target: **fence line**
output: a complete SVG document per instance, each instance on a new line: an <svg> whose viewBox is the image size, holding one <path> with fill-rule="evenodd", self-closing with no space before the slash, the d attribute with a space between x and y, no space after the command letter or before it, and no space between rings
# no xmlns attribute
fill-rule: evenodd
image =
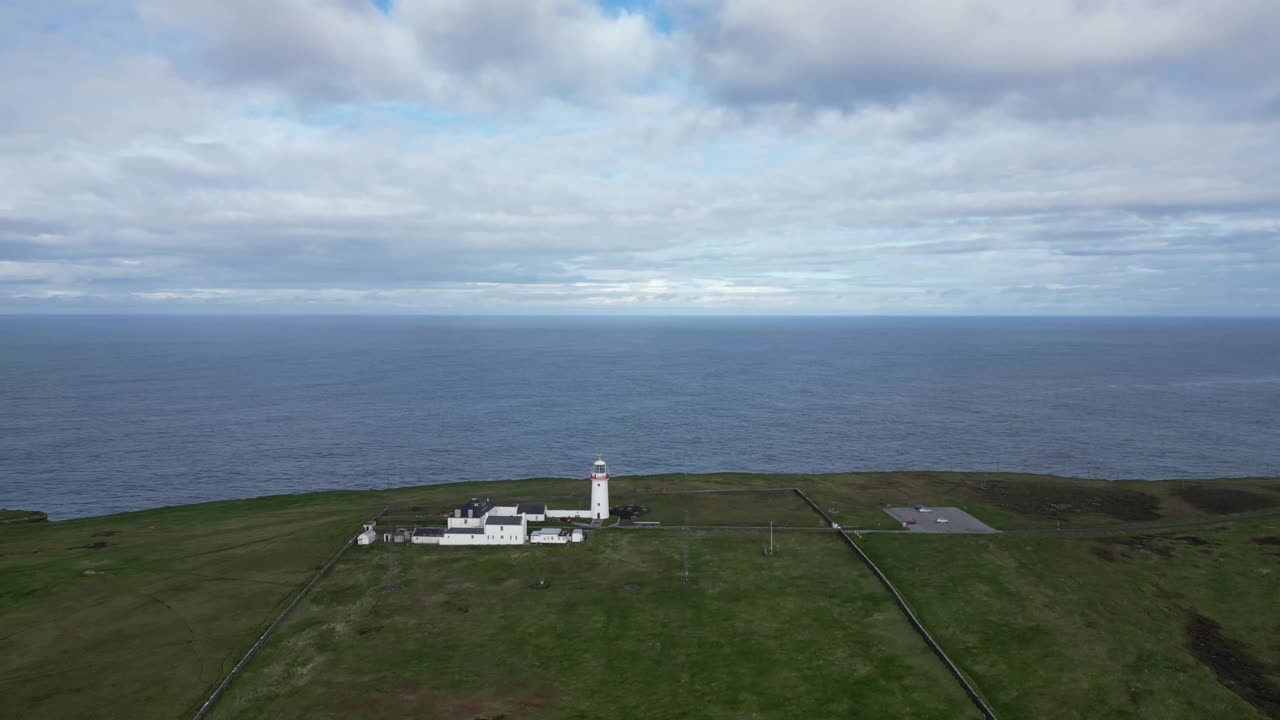
<svg viewBox="0 0 1280 720"><path fill-rule="evenodd" d="M296 608L307 594L318 582L355 543L357 536L353 535L334 556L311 579L268 627L223 679L193 717L193 720L204 720L231 684L240 674L251 660L255 657L275 631Z"/></svg>
<svg viewBox="0 0 1280 720"><path fill-rule="evenodd" d="M901 593L860 546L813 501L800 488L793 488L794 492L800 497L834 529L872 571L893 597L897 605L934 653L944 664L982 714L989 720L997 720L995 712L985 701L975 687L971 684L928 631L922 622L910 607Z"/></svg>

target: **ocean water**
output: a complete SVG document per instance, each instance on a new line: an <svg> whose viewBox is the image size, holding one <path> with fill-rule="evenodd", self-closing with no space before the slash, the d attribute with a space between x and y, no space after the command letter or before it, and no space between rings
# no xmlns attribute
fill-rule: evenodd
<svg viewBox="0 0 1280 720"><path fill-rule="evenodd" d="M365 488L533 476L584 476L597 453L606 454L614 474L732 470L813 472L906 469L1017 470L1093 477L1150 479L1280 474L1280 320L1130 319L212 317L0 317L0 506L43 509L57 519L200 501L336 488Z"/></svg>

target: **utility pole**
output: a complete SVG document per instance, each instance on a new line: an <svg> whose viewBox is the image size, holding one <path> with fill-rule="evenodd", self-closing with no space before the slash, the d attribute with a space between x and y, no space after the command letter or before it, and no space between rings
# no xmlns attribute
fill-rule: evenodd
<svg viewBox="0 0 1280 720"><path fill-rule="evenodd" d="M684 525L682 529L682 534L684 534L684 540L683 557L684 565L682 577L682 584L688 585L690 580L689 569L689 544L687 510L684 513Z"/></svg>

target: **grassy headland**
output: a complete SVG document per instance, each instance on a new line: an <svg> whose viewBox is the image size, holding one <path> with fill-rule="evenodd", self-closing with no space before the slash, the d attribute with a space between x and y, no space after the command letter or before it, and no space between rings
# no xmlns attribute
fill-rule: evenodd
<svg viewBox="0 0 1280 720"><path fill-rule="evenodd" d="M765 557L761 536L736 533L603 532L585 546L495 548L476 553L469 548L428 548L387 545L353 549L228 694L216 718L344 718L364 713L421 718L661 718L828 717L977 718L976 711L879 587L835 537L796 533L781 539L775 556ZM550 583L544 590L534 586L541 577ZM689 581L682 577L688 552Z"/></svg>
<svg viewBox="0 0 1280 720"><path fill-rule="evenodd" d="M688 536L695 586L679 584L685 532L633 536L605 530L583 547L521 549L368 548L343 560L236 684L222 717L251 716L255 696L283 715L337 697L331 683L343 681L350 697L374 698L391 686L408 707L475 695L495 675L466 680L492 664L506 672L492 707L522 708L507 717L628 716L629 710L586 710L575 698L583 692L607 699L600 707L647 707L649 716L723 699L706 712L787 718L779 702L812 677L809 716L852 702L897 716L946 717L955 700L901 619L874 600L875 584L848 551L826 536L778 538L784 550L765 562L759 535ZM430 515L475 494L510 501L586 502L584 480L536 479L361 492L333 492L203 504L60 522L0 526L0 689L7 705L41 717L99 717L170 718L188 715L302 585L364 521L389 506ZM1262 592L1277 589L1269 547L1250 540L1278 535L1274 527L1243 525L1176 534L1200 537L1210 546L1178 547L1167 557L1077 536L873 537L867 545L1005 717L1091 717L1087 698L1073 706L1049 687L1059 675L1075 683L1126 676L1136 662L1152 665L1139 684L1101 681L1114 717L1144 717L1189 687L1245 717L1262 713L1229 687L1244 681L1223 680L1179 640L1196 613L1220 625L1222 635L1259 659L1261 678L1275 678L1274 614L1261 611ZM958 505L997 528L1054 528L1191 520L1280 507L1280 479L1111 483L1025 475L923 472L825 475L670 475L616 478L613 504L643 504L669 524L750 525L818 523L786 494L687 496L663 494L674 490L800 487L847 527L893 529L883 504ZM263 691L262 680L292 678L288 642L315 661L306 682L283 695ZM661 647L676 647L691 658L684 699L663 697L659 684L681 681ZM434 667L431 684L411 685L416 675L385 666L404 660L409 668ZM1070 649L1071 673L1044 658L1055 648ZM1151 595L1165 590L1184 599L1156 599L1154 610L1135 620ZM1082 615L1053 601L1072 597L1094 610ZM552 589L528 591L533 573L548 575ZM448 609L448 601L481 596L465 613ZM1113 637L1122 649L1083 653ZM1212 624L1198 623L1199 636L1213 635ZM629 677L621 696L607 689ZM491 596L447 585L492 589ZM991 651L1009 654L1003 670ZM581 625L568 616L591 612ZM1057 706L1031 698L1059 697Z"/></svg>
<svg viewBox="0 0 1280 720"><path fill-rule="evenodd" d="M867 536L862 545L911 601L932 632L1006 718L1280 718L1280 614L1275 609L1280 583L1280 517L1214 526L1118 535Z"/></svg>
<svg viewBox="0 0 1280 720"><path fill-rule="evenodd" d="M47 521L47 514L43 512L39 511L8 509L0 509L0 525L9 524L37 522L42 522Z"/></svg>

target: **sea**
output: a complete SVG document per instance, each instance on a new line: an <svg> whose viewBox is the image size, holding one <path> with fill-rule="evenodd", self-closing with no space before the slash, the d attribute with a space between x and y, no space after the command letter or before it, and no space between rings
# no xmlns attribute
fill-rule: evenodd
<svg viewBox="0 0 1280 720"><path fill-rule="evenodd" d="M614 475L675 472L758 471L806 473L916 469L1038 472L1113 480L1280 475L1280 319L636 317L0 316L0 507L38 509L62 519L213 500L331 489L381 488L471 480L585 475L598 453L607 457Z"/></svg>

